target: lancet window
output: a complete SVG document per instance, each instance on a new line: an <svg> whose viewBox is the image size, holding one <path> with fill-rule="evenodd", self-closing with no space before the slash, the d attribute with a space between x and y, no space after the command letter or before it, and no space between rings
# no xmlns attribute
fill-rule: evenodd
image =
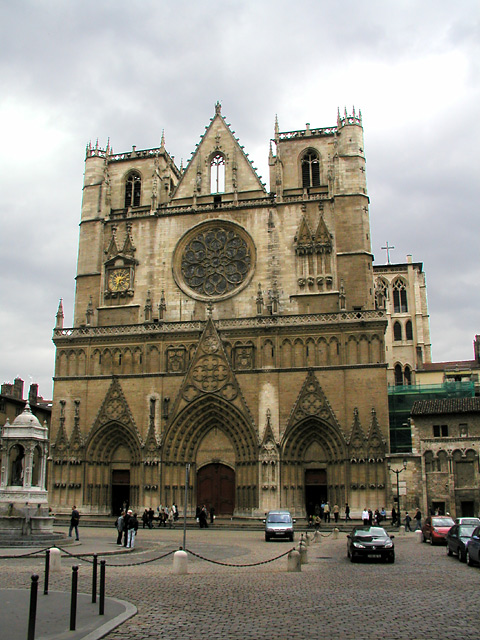
<svg viewBox="0 0 480 640"><path fill-rule="evenodd" d="M141 176L137 172L133 172L128 175L126 180L125 187L125 207L135 207L140 206L141 202Z"/></svg>
<svg viewBox="0 0 480 640"><path fill-rule="evenodd" d="M212 194L217 193L223 193L225 190L225 159L223 155L218 152L212 159L210 163L210 185Z"/></svg>
<svg viewBox="0 0 480 640"><path fill-rule="evenodd" d="M310 150L305 153L302 159L301 165L302 171L302 184L303 188L316 187L320 186L320 168L319 155L314 151Z"/></svg>
<svg viewBox="0 0 480 640"><path fill-rule="evenodd" d="M405 283L401 280L396 280L393 284L393 291L394 313L404 313L408 312L407 293Z"/></svg>

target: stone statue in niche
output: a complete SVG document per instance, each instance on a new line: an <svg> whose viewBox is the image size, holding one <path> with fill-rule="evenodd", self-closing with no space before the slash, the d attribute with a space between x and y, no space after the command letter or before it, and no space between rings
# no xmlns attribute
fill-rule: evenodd
<svg viewBox="0 0 480 640"><path fill-rule="evenodd" d="M16 445L13 449L12 454L16 451L16 458L12 462L11 485L16 486L23 486L24 468L25 459L24 454L24 449L20 445Z"/></svg>

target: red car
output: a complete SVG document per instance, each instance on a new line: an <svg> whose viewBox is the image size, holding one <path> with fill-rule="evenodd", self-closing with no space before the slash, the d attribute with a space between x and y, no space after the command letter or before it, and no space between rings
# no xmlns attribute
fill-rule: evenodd
<svg viewBox="0 0 480 640"><path fill-rule="evenodd" d="M428 539L433 544L445 543L447 534L451 527L455 524L453 519L449 516L428 516L426 519L422 528L422 535L423 533L422 541L426 543Z"/></svg>

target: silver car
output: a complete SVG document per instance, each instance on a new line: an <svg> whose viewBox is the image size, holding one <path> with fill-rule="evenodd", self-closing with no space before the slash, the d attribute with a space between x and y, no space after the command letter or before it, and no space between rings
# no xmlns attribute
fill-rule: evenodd
<svg viewBox="0 0 480 640"><path fill-rule="evenodd" d="M287 538L292 542L294 539L294 527L295 519L292 519L290 512L287 510L273 510L268 512L266 519L263 521L265 524L265 540L269 541L273 538Z"/></svg>

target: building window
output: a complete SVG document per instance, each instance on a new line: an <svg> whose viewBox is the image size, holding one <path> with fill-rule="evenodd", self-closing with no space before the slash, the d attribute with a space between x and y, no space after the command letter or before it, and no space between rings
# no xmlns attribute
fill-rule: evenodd
<svg viewBox="0 0 480 640"><path fill-rule="evenodd" d="M394 323L394 328L393 326L394 332L394 340L397 341L401 341L402 339L402 329L401 325L398 321Z"/></svg>
<svg viewBox="0 0 480 640"><path fill-rule="evenodd" d="M468 424L465 423L461 424L463 423L459 424L459 435L461 438L465 438L468 437Z"/></svg>
<svg viewBox="0 0 480 640"><path fill-rule="evenodd" d="M398 386L403 384L403 374L401 365L397 364L394 369L395 379L395 385Z"/></svg>
<svg viewBox="0 0 480 640"><path fill-rule="evenodd" d="M320 187L320 168L319 157L317 153L313 151L309 151L303 156L301 165L302 167L302 184L303 188L316 187Z"/></svg>
<svg viewBox="0 0 480 640"><path fill-rule="evenodd" d="M225 190L225 159L223 155L218 152L211 161L210 166L210 185L212 194L219 193L223 193Z"/></svg>
<svg viewBox="0 0 480 640"><path fill-rule="evenodd" d="M413 340L413 332L412 323L409 319L406 324L406 339L409 340Z"/></svg>
<svg viewBox="0 0 480 640"><path fill-rule="evenodd" d="M409 366L405 366L404 373L404 384L406 385L410 385L412 384L411 375L411 370Z"/></svg>
<svg viewBox="0 0 480 640"><path fill-rule="evenodd" d="M407 298L407 294L405 285L403 281L397 280L393 285L393 295L394 309L394 313L404 313L408 312Z"/></svg>
<svg viewBox="0 0 480 640"><path fill-rule="evenodd" d="M135 207L140 206L141 200L141 178L138 173L134 172L129 175L126 180L125 189L125 207Z"/></svg>
<svg viewBox="0 0 480 640"><path fill-rule="evenodd" d="M436 438L444 437L448 437L448 425L433 425L433 436Z"/></svg>

